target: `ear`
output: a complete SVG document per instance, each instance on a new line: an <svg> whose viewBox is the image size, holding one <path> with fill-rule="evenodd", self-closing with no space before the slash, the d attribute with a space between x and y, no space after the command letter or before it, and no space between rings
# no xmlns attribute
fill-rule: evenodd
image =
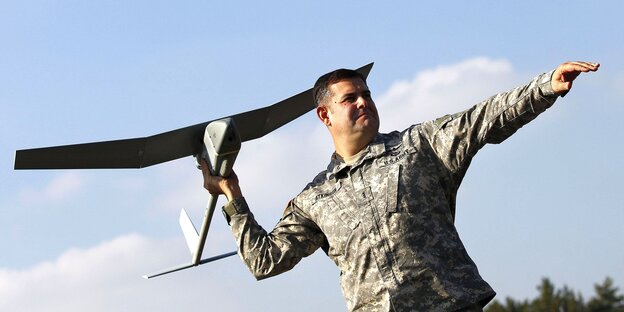
<svg viewBox="0 0 624 312"><path fill-rule="evenodd" d="M322 123L329 127L330 125L331 127L330 113L327 107L323 106L318 106L316 109L317 116Z"/></svg>

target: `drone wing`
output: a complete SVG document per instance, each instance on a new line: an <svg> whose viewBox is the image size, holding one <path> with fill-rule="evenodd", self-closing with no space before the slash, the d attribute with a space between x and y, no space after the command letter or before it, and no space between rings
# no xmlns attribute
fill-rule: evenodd
<svg viewBox="0 0 624 312"><path fill-rule="evenodd" d="M200 153L202 145L204 130L211 121L147 137L70 145L20 150L16 151L15 164L14 169L95 169L118 168L141 168ZM230 116L237 126L242 141L252 140L263 136L293 120L315 108L312 98L312 88L272 105L258 109ZM367 77L374 63L370 63L356 70Z"/></svg>

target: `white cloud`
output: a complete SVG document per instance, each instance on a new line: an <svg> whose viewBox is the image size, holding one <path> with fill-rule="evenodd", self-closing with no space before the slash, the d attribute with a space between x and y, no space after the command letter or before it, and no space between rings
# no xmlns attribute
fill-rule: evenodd
<svg viewBox="0 0 624 312"><path fill-rule="evenodd" d="M36 311L183 311L201 309L216 311L237 311L268 310L273 304L281 306L271 294L282 293L285 280L276 279L258 284L250 275L236 256L220 260L203 266L148 280L141 278L142 274L159 270L191 260L185 245L180 239L154 240L131 233L86 249L70 249L53 261L41 263L31 268L20 270L0 269L0 311ZM340 299L338 290L333 288L334 298ZM286 307L296 303L286 298ZM215 254L213 249L209 254Z"/></svg>
<svg viewBox="0 0 624 312"><path fill-rule="evenodd" d="M330 136L325 127L310 114L295 126L285 131L278 131L258 140L244 143L235 168L241 182L244 194L258 219L267 226L271 226L277 222L289 200L296 196L316 174L325 169L334 150Z"/></svg>
<svg viewBox="0 0 624 312"><path fill-rule="evenodd" d="M204 208L209 194L203 189L201 171L195 168L195 161L189 157L187 158L172 162L164 166L159 167L156 172L157 180L165 182L166 191L158 194L155 200L155 208L161 211L166 211L176 213L183 208L187 209L200 208Z"/></svg>
<svg viewBox="0 0 624 312"><path fill-rule="evenodd" d="M75 171L63 172L56 176L46 185L39 189L31 189L23 190L20 194L21 201L28 204L53 201L60 201L74 195L80 191L86 183L86 180L83 175Z"/></svg>
<svg viewBox="0 0 624 312"><path fill-rule="evenodd" d="M208 292L219 296L218 280L207 280L195 285L187 278L193 275L180 273L173 278L156 280L144 280L140 276L153 270L163 269L174 264L182 263L190 259L186 253L184 243L179 240L154 241L135 234L119 237L88 249L70 249L53 261L45 262L25 270L0 270L0 309L4 311L144 311L171 311L173 306L179 305L180 309L190 309L199 307L191 302L185 302L187 297L199 297ZM184 285L185 289L181 291L174 290L176 285ZM204 273L209 270L206 265ZM196 275L200 269L195 269Z"/></svg>
<svg viewBox="0 0 624 312"><path fill-rule="evenodd" d="M433 119L451 113L462 111L494 94L515 86L519 81L515 74L511 65L507 60L498 60L482 57L465 60L456 64L446 65L420 72L415 75L413 79L394 82L386 93L378 97L376 101L380 114L382 131L389 131L405 128L412 124Z"/></svg>
<svg viewBox="0 0 624 312"><path fill-rule="evenodd" d="M56 200L62 199L74 193L80 189L83 184L83 180L81 176L76 172L68 172L58 176L45 188L44 193L47 197L51 199Z"/></svg>

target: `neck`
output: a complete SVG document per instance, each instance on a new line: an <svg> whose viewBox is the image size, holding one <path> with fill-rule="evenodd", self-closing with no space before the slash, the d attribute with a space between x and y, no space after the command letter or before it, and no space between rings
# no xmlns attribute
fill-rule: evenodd
<svg viewBox="0 0 624 312"><path fill-rule="evenodd" d="M374 139L375 135L370 136L372 137L366 137L350 138L344 139L334 138L334 142L336 153L343 158L349 158L357 154L369 145Z"/></svg>

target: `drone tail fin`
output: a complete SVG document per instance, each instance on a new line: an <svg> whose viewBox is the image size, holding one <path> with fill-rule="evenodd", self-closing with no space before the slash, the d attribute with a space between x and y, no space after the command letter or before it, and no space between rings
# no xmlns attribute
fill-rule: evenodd
<svg viewBox="0 0 624 312"><path fill-rule="evenodd" d="M196 252L199 240L199 235L196 229L185 210L183 208L180 213L179 222L181 227L187 244L190 251L192 255Z"/></svg>
<svg viewBox="0 0 624 312"><path fill-rule="evenodd" d="M195 227L189 217L186 211L183 208L180 213L179 222L185 237L187 244L192 255L195 257L195 253L198 252L199 235ZM237 254L237 251L230 252L194 262L173 267L157 273L142 276L147 279L148 279L171 273L183 270L204 264L235 255Z"/></svg>

